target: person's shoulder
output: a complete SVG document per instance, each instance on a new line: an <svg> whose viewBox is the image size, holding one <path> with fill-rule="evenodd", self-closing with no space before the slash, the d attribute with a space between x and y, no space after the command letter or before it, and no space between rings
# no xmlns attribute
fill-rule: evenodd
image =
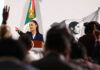
<svg viewBox="0 0 100 70"><path fill-rule="evenodd" d="M28 31L28 32L25 33L28 34L30 34L28 35L32 34L32 33Z"/></svg>
<svg viewBox="0 0 100 70"><path fill-rule="evenodd" d="M20 70L39 70L33 66L29 65L26 64L20 61L14 61L16 62L12 61L3 61L5 62L0 62L0 65L1 65L4 65L2 64L6 65L1 67L1 66L0 67L2 70L4 70L7 68L2 68L5 67L9 68L9 70L15 70L13 69Z"/></svg>
<svg viewBox="0 0 100 70"><path fill-rule="evenodd" d="M37 35L42 36L44 36L40 33L37 33Z"/></svg>
<svg viewBox="0 0 100 70"><path fill-rule="evenodd" d="M22 63L20 63L20 67L21 65L22 69L27 70L38 70L36 67L29 65Z"/></svg>
<svg viewBox="0 0 100 70"><path fill-rule="evenodd" d="M88 35L84 35L80 37L79 40L83 39L88 37Z"/></svg>
<svg viewBox="0 0 100 70"><path fill-rule="evenodd" d="M32 33L28 31L28 32L25 33Z"/></svg>
<svg viewBox="0 0 100 70"><path fill-rule="evenodd" d="M80 38L83 39L92 40L90 39L94 40L94 35L92 34L87 34L82 37Z"/></svg>
<svg viewBox="0 0 100 70"><path fill-rule="evenodd" d="M85 35L81 36L78 40L79 44L81 41L83 43L85 40L86 42L87 36L88 35Z"/></svg>
<svg viewBox="0 0 100 70"><path fill-rule="evenodd" d="M48 61L44 61L46 60L43 58L39 60L32 61L30 64L35 67L41 69L42 66L42 68L46 66L47 64L46 65L44 64Z"/></svg>

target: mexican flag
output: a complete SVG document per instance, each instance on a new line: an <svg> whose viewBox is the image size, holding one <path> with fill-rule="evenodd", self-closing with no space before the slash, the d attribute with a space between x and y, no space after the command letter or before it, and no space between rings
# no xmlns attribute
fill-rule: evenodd
<svg viewBox="0 0 100 70"><path fill-rule="evenodd" d="M29 6L26 18L25 23L24 29L25 33L27 31L29 31L28 24L30 21L36 18L36 17L35 4L35 0L30 0Z"/></svg>

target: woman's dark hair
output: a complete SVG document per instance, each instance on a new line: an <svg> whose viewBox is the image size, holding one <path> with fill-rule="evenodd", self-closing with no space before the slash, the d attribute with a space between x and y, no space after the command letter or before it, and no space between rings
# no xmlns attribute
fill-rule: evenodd
<svg viewBox="0 0 100 70"><path fill-rule="evenodd" d="M33 20L31 21L29 21L35 23L37 26L36 30L39 34L39 27L37 21Z"/></svg>

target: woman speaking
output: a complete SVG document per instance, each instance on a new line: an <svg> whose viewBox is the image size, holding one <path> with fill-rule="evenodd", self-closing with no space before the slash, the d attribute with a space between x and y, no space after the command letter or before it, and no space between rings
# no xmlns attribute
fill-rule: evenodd
<svg viewBox="0 0 100 70"><path fill-rule="evenodd" d="M39 32L39 27L37 23L35 20L33 20L29 22L29 29L31 30L29 32L26 32L26 34L28 34L31 37L32 41L33 41L35 46L34 47L42 47L44 45L43 35L42 34L40 34L40 32ZM21 30L16 27L16 31L21 35L25 34L25 33L23 33ZM39 44L41 44L40 46ZM42 42L40 43L40 42ZM38 44L39 43L39 44Z"/></svg>

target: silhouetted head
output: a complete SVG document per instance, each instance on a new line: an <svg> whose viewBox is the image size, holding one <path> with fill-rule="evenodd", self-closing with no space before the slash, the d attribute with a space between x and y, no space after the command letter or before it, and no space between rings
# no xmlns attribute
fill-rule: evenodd
<svg viewBox="0 0 100 70"><path fill-rule="evenodd" d="M85 34L93 33L94 28L94 24L95 24L97 28L99 24L97 21L90 21L92 22L88 22L84 23L85 29Z"/></svg>
<svg viewBox="0 0 100 70"><path fill-rule="evenodd" d="M26 47L27 51L31 49L32 47L32 41L29 35L25 34L22 35L21 34L18 40L25 44L25 49Z"/></svg>
<svg viewBox="0 0 100 70"><path fill-rule="evenodd" d="M0 39L0 57L13 57L19 59L19 60L23 60L26 54L26 50L24 46L24 45L17 41L9 38L7 39Z"/></svg>
<svg viewBox="0 0 100 70"><path fill-rule="evenodd" d="M73 36L71 35L66 27L63 27L59 25L52 27L47 33L45 46L45 50L48 51L52 51L52 50L56 51L60 53L64 53L66 50L70 49L70 41L72 40Z"/></svg>

